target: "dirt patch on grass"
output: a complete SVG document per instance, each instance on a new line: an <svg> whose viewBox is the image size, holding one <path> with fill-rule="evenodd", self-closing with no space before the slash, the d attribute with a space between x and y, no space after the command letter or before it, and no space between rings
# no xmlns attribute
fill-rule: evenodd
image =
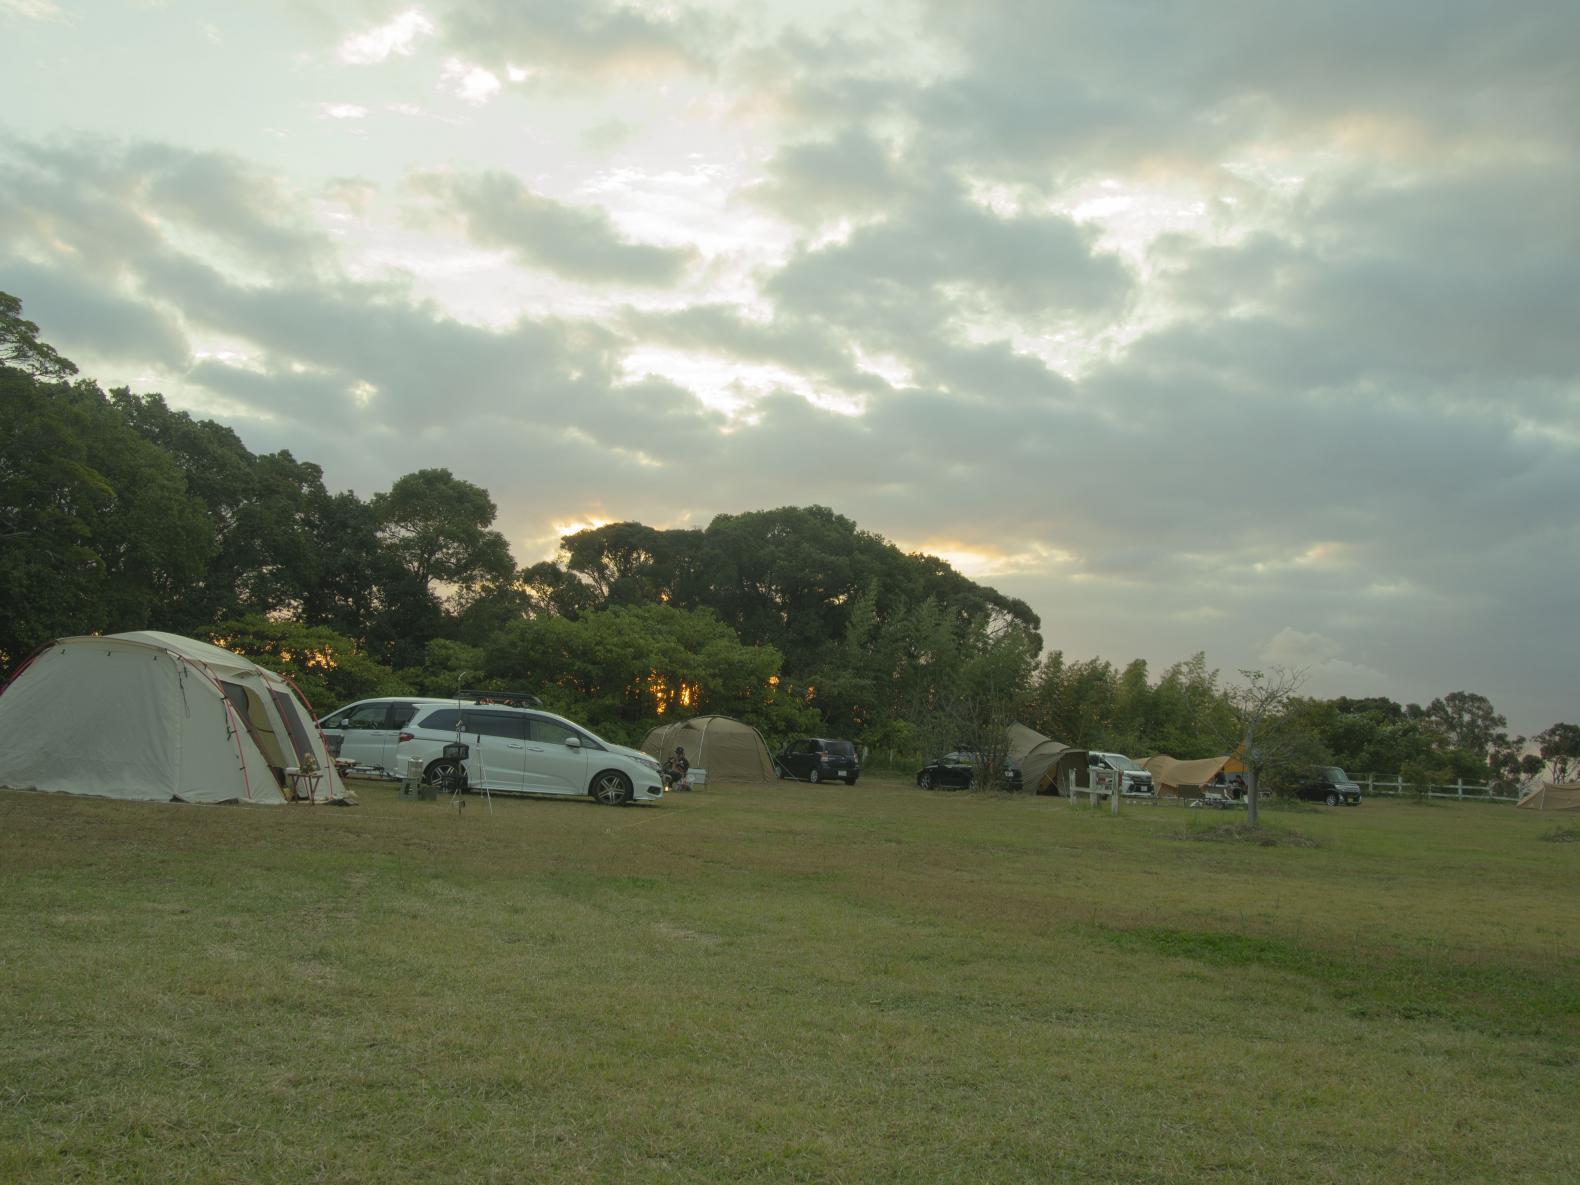
<svg viewBox="0 0 1580 1185"><path fill-rule="evenodd" d="M1321 846L1314 838L1281 828L1253 827L1243 822L1204 826L1188 826L1178 831L1165 833L1166 838L1190 841L1243 844L1259 846L1281 846L1311 848Z"/></svg>

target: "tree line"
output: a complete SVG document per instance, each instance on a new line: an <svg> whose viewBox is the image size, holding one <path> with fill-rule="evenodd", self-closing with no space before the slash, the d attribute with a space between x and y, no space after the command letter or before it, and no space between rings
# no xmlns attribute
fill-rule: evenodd
<svg viewBox="0 0 1580 1185"><path fill-rule="evenodd" d="M828 508L812 506L718 515L704 528L662 529L627 521L566 536L555 559L519 566L495 523L497 509L487 491L441 468L403 475L369 498L326 489L321 467L285 451L254 455L231 428L170 408L160 395L103 389L41 340L15 297L0 292L0 669L12 669L40 644L67 634L155 629L215 640L291 676L320 712L368 694L453 694L461 685L528 690L614 739L634 742L661 719L715 712L748 720L773 740L807 732L849 737L898 762L961 745L992 762L1006 723L1017 720L1069 744L1141 755L1212 756L1236 747L1233 688L1197 654L1153 676L1141 659L1124 666L1044 652L1040 617L1025 603L967 578L938 557L907 553ZM1514 779L1531 773L1533 760L1485 697L1457 691L1423 707L1384 700L1287 698L1278 719L1302 739L1287 761L1329 761L1369 773ZM1555 769L1580 757L1580 729L1560 723L1539 738Z"/></svg>

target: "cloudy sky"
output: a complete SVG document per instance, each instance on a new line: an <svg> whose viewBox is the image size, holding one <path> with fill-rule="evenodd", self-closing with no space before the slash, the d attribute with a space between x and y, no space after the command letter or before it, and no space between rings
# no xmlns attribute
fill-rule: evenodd
<svg viewBox="0 0 1580 1185"><path fill-rule="evenodd" d="M369 496L417 467L443 466L491 491L520 563L550 556L560 533L611 520L702 526L716 513L816 502L1031 603L1051 648L1161 667L1201 649L1224 672L1276 663L1311 668L1311 691L1423 701L1459 688L1487 694L1521 732L1580 717L1580 66L1580 7L1571 0L1338 0L1294 6L1255 0L910 0L906 2L613 0L258 0L0 0L0 283L85 374L232 424L256 452L284 447L323 466L329 486Z"/></svg>

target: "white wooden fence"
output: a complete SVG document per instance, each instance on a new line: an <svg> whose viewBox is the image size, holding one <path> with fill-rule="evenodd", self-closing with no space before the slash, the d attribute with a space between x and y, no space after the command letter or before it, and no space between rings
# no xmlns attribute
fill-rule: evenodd
<svg viewBox="0 0 1580 1185"><path fill-rule="evenodd" d="M1461 780L1451 784L1433 784L1427 787L1427 797L1435 799L1450 799L1499 803L1515 803L1520 798L1518 794L1510 794L1489 784L1466 783ZM1417 796L1417 786L1398 777L1390 779L1367 775L1355 777L1356 782L1363 786L1363 795L1413 797Z"/></svg>

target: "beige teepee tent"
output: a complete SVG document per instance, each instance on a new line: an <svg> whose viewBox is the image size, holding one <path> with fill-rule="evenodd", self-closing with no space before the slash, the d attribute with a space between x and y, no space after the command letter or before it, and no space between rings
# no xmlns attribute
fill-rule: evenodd
<svg viewBox="0 0 1580 1185"><path fill-rule="evenodd" d="M1521 798L1516 805L1520 808L1547 811L1570 812L1580 812L1580 782L1556 783L1544 783Z"/></svg>
<svg viewBox="0 0 1580 1185"><path fill-rule="evenodd" d="M657 727L651 730L641 744L642 751L662 761L672 754L676 747L684 748L688 763L695 769L705 770L706 783L766 783L776 779L773 763L765 743L756 729L740 721L722 716L704 716Z"/></svg>

